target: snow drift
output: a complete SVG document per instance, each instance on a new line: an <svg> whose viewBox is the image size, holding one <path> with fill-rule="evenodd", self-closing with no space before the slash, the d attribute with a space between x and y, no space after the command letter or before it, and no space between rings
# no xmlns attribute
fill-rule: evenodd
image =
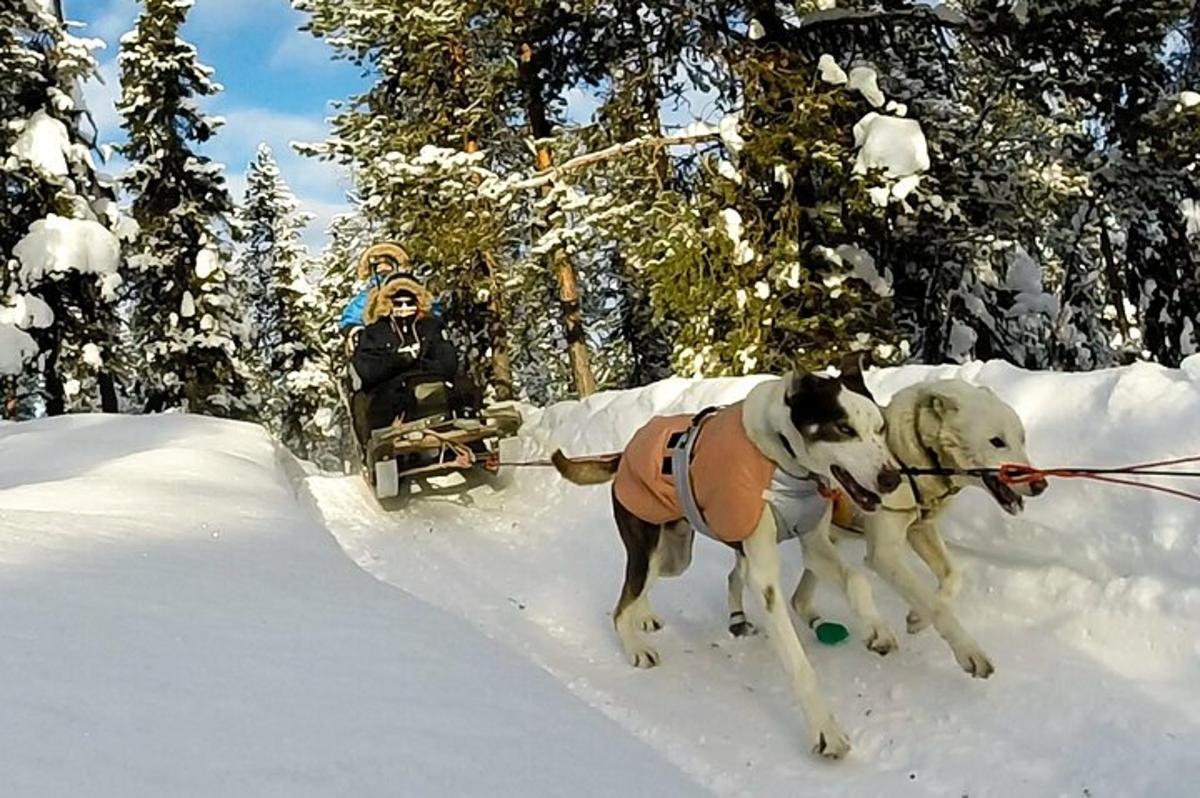
<svg viewBox="0 0 1200 798"><path fill-rule="evenodd" d="M687 794L699 791L675 770L514 653L484 638L466 623L368 577L344 556L294 489L295 463L254 426L179 415L135 418L83 416L0 426L0 696L6 715L0 731L0 767L6 796L170 796L595 795L636 794L644 784L660 794Z"/></svg>

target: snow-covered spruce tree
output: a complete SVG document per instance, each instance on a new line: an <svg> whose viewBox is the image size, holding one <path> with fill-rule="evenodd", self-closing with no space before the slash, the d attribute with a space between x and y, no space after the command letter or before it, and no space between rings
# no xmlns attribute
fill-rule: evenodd
<svg viewBox="0 0 1200 798"><path fill-rule="evenodd" d="M195 48L178 35L192 0L145 0L134 30L123 37L119 59L123 92L118 107L128 139L120 150L132 163L122 182L132 198L134 216L143 231L132 264L133 344L146 355L140 377L140 391L149 412L177 406L193 412L236 417L253 417L255 404L250 395L250 371L242 359L249 345L245 311L228 277L231 200L220 165L194 151L216 133L221 121L201 113L196 100L220 92L209 68L199 63Z"/></svg>
<svg viewBox="0 0 1200 798"><path fill-rule="evenodd" d="M121 255L117 234L128 238L136 229L117 209L114 190L97 171L90 149L93 143L81 130L87 114L79 87L97 68L92 53L103 43L71 36L53 4L29 2L0 7L0 178L0 354L0 373L3 377L3 415L14 417L40 412L59 414L69 409L117 411L117 381L121 368L116 339L120 325L114 308L115 288L120 282Z"/></svg>
<svg viewBox="0 0 1200 798"><path fill-rule="evenodd" d="M345 339L339 328L340 314L358 289L355 280L354 268L350 267L374 240L375 234L360 210L335 216L327 232L327 242L319 260L314 293L316 307L313 312L313 321L319 323L317 360L321 370L329 379L327 393L322 394L320 404L313 416L316 430L310 449L310 458L325 467L356 473L360 454L346 403L349 397L343 389L347 374L347 357L344 349Z"/></svg>
<svg viewBox="0 0 1200 798"><path fill-rule="evenodd" d="M322 355L326 309L308 275L314 266L300 237L312 214L304 213L282 176L270 149L262 143L247 172L247 189L239 214L242 242L238 270L240 279L247 284L255 359L260 370L261 418L293 452L306 459L311 454L313 440L325 437L315 415L336 391Z"/></svg>
<svg viewBox="0 0 1200 798"><path fill-rule="evenodd" d="M333 120L333 137L325 144L301 148L304 153L338 161L351 170L365 223L380 237L398 240L411 252L420 274L439 297L450 333L461 343L472 378L505 399L514 391L509 331L513 313L505 289L517 235L499 197L482 197L475 188L479 179L446 181L447 175L477 168L505 172L528 157L522 143L509 126L504 96L505 74L513 72L512 60L487 26L474 24L480 3L295 0L294 7L311 15L306 28L329 43L337 53L371 73L376 80L365 93L350 100ZM352 272L358 253L350 252L343 268Z"/></svg>

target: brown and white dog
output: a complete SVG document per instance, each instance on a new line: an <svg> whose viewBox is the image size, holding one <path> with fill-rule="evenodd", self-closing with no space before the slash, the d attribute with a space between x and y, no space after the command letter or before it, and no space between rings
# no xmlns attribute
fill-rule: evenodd
<svg viewBox="0 0 1200 798"><path fill-rule="evenodd" d="M869 514L854 511L832 523L832 503L819 524L799 535L804 554L805 571L790 602L798 615L812 629L821 621L812 604L818 577L840 585L856 618L860 634L869 649L884 656L897 648L897 640L876 609L866 575L843 562L834 543L843 538L866 537L868 566L894 587L912 609L907 618L908 631L916 634L931 623L951 648L960 666L973 677L986 678L995 670L988 657L955 617L951 604L961 588L961 580L936 525L939 517L962 488L974 485L985 489L1006 513L1015 515L1023 509L1023 496L1039 496L1047 487L1044 479L1010 488L993 473L983 475L960 473L956 475L925 474L906 479L901 488L885 497L880 511ZM883 410L889 450L905 468L933 470L995 469L1004 464L1029 465L1023 424L1017 414L990 390L956 378L915 384L898 392ZM907 543L928 566L939 581L936 591L908 567L905 549ZM730 574L731 633L748 631L740 617L741 597L733 593L740 562ZM843 364L842 381L850 389L869 396L857 364Z"/></svg>
<svg viewBox="0 0 1200 798"><path fill-rule="evenodd" d="M849 740L829 709L781 596L776 518L765 497L765 484L777 468L797 477L812 476L827 484L836 483L867 515L901 484L899 471L883 440L883 417L873 401L843 388L837 380L799 372L757 385L743 401L718 412L700 426L689 471L696 503L712 532L738 552L739 578L746 577L763 602L773 643L805 712L816 754L838 759L849 751ZM690 564L694 532L678 502L673 503L668 442L691 422L691 417L656 417L638 431L617 460L571 460L557 450L552 458L561 475L578 485L613 481L614 516L627 554L625 581L612 618L628 659L636 667L653 667L661 661L658 652L647 644L638 631L657 631L663 624L648 602L649 590L659 576L679 576Z"/></svg>

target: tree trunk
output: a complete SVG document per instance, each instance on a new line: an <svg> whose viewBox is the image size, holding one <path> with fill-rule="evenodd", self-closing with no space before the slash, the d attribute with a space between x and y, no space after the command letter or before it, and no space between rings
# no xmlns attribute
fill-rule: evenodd
<svg viewBox="0 0 1200 798"><path fill-rule="evenodd" d="M97 377L101 398L101 410L105 413L119 413L119 402L114 379L110 371L103 370L98 373Z"/></svg>
<svg viewBox="0 0 1200 798"><path fill-rule="evenodd" d="M568 357L572 372L575 391L581 398L595 393L596 385L590 364L590 357L586 342L575 271L571 260L561 248L556 248L548 258L557 280L562 319L566 335ZM532 137L539 142L536 147L535 164L538 171L549 169L553 164L553 158L548 146L541 142L553 133L548 119L533 46L526 43L521 45L519 62L521 78L526 92L526 109ZM548 186L543 193L551 191Z"/></svg>
<svg viewBox="0 0 1200 798"><path fill-rule="evenodd" d="M515 392L507 330L503 318L503 300L494 255L488 251L480 251L480 261L488 284L487 321L488 339L492 352L491 359L492 383L497 400L506 401L514 398ZM468 134L465 146L466 153L473 153L479 151L479 142L475 136Z"/></svg>

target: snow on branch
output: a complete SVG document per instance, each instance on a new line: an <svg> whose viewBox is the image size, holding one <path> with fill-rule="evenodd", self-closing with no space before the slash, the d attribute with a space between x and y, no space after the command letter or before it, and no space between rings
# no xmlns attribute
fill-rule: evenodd
<svg viewBox="0 0 1200 798"><path fill-rule="evenodd" d="M587 166L623 156L639 150L695 145L701 143L729 139L727 131L710 126L691 126L681 133L667 136L645 136L612 145L603 149L577 156L549 169L527 178L509 184L504 188L515 191L535 189L556 181L565 174Z"/></svg>

